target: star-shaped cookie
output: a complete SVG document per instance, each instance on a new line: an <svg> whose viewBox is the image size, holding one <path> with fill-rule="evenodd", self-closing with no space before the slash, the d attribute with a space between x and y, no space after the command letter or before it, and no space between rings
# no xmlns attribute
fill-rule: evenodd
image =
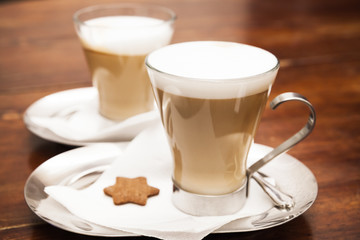
<svg viewBox="0 0 360 240"><path fill-rule="evenodd" d="M148 198L149 197L159 194L159 189L148 185L145 177L129 178L121 177L117 177L114 185L104 188L104 193L107 195L112 197L115 205L118 205L126 203L133 203L145 206Z"/></svg>

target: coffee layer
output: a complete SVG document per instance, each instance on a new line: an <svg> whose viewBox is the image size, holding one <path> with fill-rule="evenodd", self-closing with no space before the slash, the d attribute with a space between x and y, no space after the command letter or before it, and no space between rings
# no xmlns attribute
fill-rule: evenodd
<svg viewBox="0 0 360 240"><path fill-rule="evenodd" d="M84 48L84 51L90 71L92 76L93 84L98 89L99 95L99 110L102 115L113 120L123 120L134 115L152 110L154 106L154 101L149 78L144 65L145 55L130 56L110 54L99 52Z"/></svg>
<svg viewBox="0 0 360 240"><path fill-rule="evenodd" d="M252 142L268 97L267 91L241 98L231 99L208 99L190 98L168 93L156 88L155 93L156 99L159 106L164 127L167 133L175 164L173 176L174 180L178 186L187 191L200 194L213 195L224 194L232 192L239 188L245 183L246 163L247 155Z"/></svg>

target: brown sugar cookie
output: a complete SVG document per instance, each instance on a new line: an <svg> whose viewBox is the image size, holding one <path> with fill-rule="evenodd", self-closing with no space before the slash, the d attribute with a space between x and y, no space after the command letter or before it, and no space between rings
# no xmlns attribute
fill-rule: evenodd
<svg viewBox="0 0 360 240"><path fill-rule="evenodd" d="M115 205L118 205L126 203L133 203L145 206L148 198L149 197L159 194L159 189L148 185L145 177L129 178L121 177L117 177L114 185L104 188L104 193L107 195L112 197Z"/></svg>

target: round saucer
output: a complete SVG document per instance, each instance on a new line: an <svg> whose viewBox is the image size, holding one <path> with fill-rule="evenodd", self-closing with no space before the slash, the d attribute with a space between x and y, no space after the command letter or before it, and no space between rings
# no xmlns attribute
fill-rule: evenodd
<svg viewBox="0 0 360 240"><path fill-rule="evenodd" d="M117 157L122 151L126 143L120 144L103 144L91 145L75 149L58 155L45 162L36 169L32 173L27 180L24 191L26 201L31 210L41 218L47 222L55 226L68 231L86 235L103 236L133 236L134 234L98 225L84 220L75 216L54 200L51 204L51 210L46 218L37 211L40 202L49 196L43 191L45 187L53 185L59 185L70 186L77 189L81 189L85 188L94 182L101 174ZM314 202L316 198L318 190L318 186L315 178L313 174L306 166L296 159L288 154L283 154L262 168L261 171L273 178L281 189L292 196L295 202L295 207L289 211L280 210L274 207L262 212L238 219L223 226L214 232L216 233L227 232L242 232L253 231L273 227L287 222L304 213ZM269 152L273 148L258 144L254 144L249 154L249 164L256 160L257 156L264 155ZM255 183L249 186L251 195L251 189ZM75 157L77 161L73 161ZM123 164L127 164L125 160Z"/></svg>
<svg viewBox="0 0 360 240"><path fill-rule="evenodd" d="M26 127L34 134L44 139L59 143L76 146L83 146L95 143L129 141L146 128L160 121L159 114L156 110L140 114L121 121L113 121L101 116L98 112L98 94L96 88L92 87L86 87L67 90L54 93L44 97L38 100L29 106L25 112L23 117Z"/></svg>

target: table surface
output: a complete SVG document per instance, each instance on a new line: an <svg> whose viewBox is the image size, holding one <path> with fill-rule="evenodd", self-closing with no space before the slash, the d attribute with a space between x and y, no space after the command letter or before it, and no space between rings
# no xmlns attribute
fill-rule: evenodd
<svg viewBox="0 0 360 240"><path fill-rule="evenodd" d="M301 93L311 101L317 112L317 124L313 133L304 141L288 152L305 164L315 174L319 188L318 196L312 207L302 215L283 225L265 230L243 233L211 234L205 239L360 239L360 63L360 2L356 0L276 0L270 1L256 0L155 0L152 2L172 8L178 15L173 42L196 40L219 40L241 42L257 46L273 52L281 60L281 66L276 82L272 87L271 99L280 93L290 91ZM41 220L30 210L25 202L23 193L25 181L33 170L48 159L73 147L43 140L29 132L23 122L23 113L33 102L49 94L68 89L91 86L90 78L81 48L72 24L72 15L77 9L105 1L84 0L42 1L0 1L0 208L0 239L88 239L93 237L84 236L58 229ZM267 107L255 141L274 147L301 127L306 120L303 111L290 104L285 104L274 112Z"/></svg>

